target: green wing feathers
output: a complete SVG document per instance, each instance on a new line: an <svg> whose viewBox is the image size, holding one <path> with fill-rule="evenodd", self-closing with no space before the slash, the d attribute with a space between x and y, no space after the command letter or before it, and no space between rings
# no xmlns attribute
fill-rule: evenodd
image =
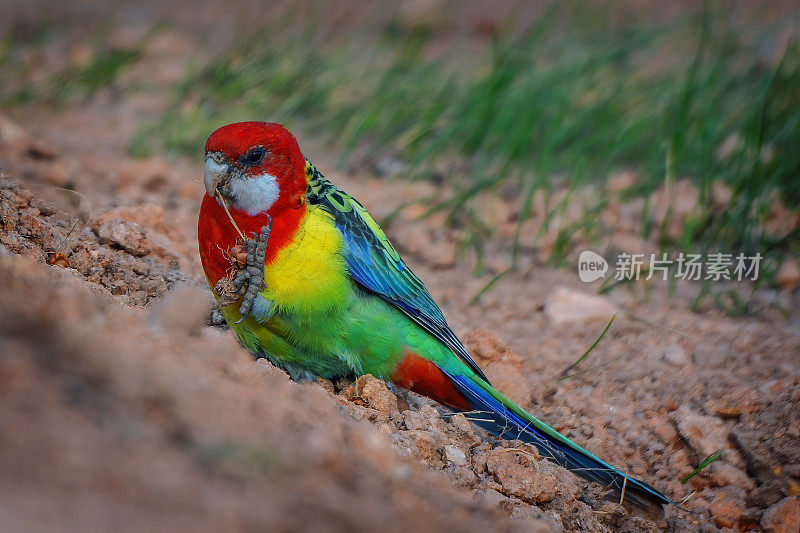
<svg viewBox="0 0 800 533"><path fill-rule="evenodd" d="M307 161L306 168L309 185L307 196L310 204L318 205L332 215L336 226L343 236L345 257L350 275L361 287L375 294L396 307L453 352L474 372L488 383L488 379L471 357L467 350L448 325L440 309L424 285L401 258L381 229L368 212L359 202L329 182L311 163Z"/></svg>

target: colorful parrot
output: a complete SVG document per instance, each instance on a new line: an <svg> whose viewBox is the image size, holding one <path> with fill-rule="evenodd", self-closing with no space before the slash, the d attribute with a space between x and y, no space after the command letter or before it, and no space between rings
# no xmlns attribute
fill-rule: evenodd
<svg viewBox="0 0 800 533"><path fill-rule="evenodd" d="M198 226L199 248L203 268L225 319L244 345L258 357L265 357L295 379L336 378L367 373L431 398L453 410L480 412L476 423L494 435L521 440L536 446L542 455L586 479L609 486L638 505L673 503L661 492L606 463L541 422L494 389L449 325L427 289L396 251L376 222L359 202L332 184L304 157L294 136L279 123L244 122L226 125L213 132L206 143L204 182L207 194L203 197Z"/></svg>

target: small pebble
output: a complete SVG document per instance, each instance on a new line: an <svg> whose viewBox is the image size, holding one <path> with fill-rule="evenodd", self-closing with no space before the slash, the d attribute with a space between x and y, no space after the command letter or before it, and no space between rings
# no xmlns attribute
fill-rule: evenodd
<svg viewBox="0 0 800 533"><path fill-rule="evenodd" d="M456 466L462 466L466 465L466 455L461 449L456 446L452 445L444 445L444 454L445 460L451 463Z"/></svg>

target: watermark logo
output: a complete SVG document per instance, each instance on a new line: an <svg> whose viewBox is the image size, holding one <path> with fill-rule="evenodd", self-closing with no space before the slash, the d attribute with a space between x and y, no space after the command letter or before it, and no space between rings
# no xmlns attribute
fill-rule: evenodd
<svg viewBox="0 0 800 533"><path fill-rule="evenodd" d="M578 264L578 271L581 281L588 283L604 277L609 268L608 262L600 255L590 250L586 250L580 253Z"/></svg>
<svg viewBox="0 0 800 533"><path fill-rule="evenodd" d="M763 257L760 253L750 256L741 253L737 255L721 253L695 254L682 252L672 258L668 253L636 254L621 253L617 256L613 278L618 281L631 280L649 280L656 276L665 281L671 278L693 281L707 280L712 281L730 281L757 280L761 261ZM609 264L603 257L593 251L585 250L579 255L578 270L580 279L588 283L605 276L609 269Z"/></svg>

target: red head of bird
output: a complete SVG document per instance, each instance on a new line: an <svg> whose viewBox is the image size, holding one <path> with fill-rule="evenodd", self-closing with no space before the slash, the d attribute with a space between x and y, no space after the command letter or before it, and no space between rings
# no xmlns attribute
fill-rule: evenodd
<svg viewBox="0 0 800 533"><path fill-rule="evenodd" d="M307 184L304 159L296 139L286 128L277 123L255 122L241 122L223 126L212 133L205 144L206 157L204 173L204 181L207 193L213 198L218 190L232 206L252 216L265 212L275 207L292 207L302 203Z"/></svg>
<svg viewBox="0 0 800 533"><path fill-rule="evenodd" d="M222 208L223 200L230 208L230 213L239 229L249 238L259 234L260 228L267 224L268 215L273 220L273 226L266 255L267 261L293 237L306 210L305 195L308 183L305 171L305 159L294 136L281 124L261 122L239 122L220 127L209 136L205 146L204 184L207 192L202 203L198 227L201 260L207 275L212 284L224 276L230 265L227 252L237 243L238 232Z"/></svg>

